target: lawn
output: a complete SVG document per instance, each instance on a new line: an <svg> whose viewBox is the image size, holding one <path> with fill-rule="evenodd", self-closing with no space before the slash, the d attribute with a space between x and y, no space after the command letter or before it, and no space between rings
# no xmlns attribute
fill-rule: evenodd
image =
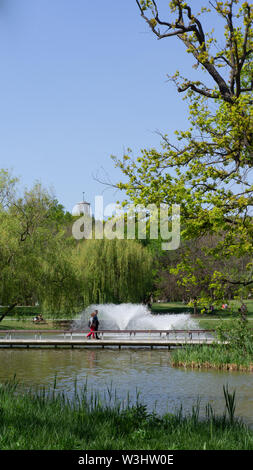
<svg viewBox="0 0 253 470"><path fill-rule="evenodd" d="M24 330L59 329L63 328L68 329L70 325L62 325L59 323L65 319L60 317L63 315L55 314L42 314L45 322L39 323L34 323L33 320L34 317L41 313L40 307L21 306L17 306L12 310L10 314L5 316L3 320L0 323L0 330ZM76 317L76 313L74 313L69 315L66 319L66 321L70 321ZM0 316L7 308L0 306Z"/></svg>
<svg viewBox="0 0 253 470"><path fill-rule="evenodd" d="M162 303L154 302L152 306L152 311L155 313L193 313L193 307L186 305L181 302L174 302ZM202 315L207 318L212 318L222 316L223 318L230 317L233 313L236 314L241 304L241 302L237 300L231 300L229 303L229 309L225 310L216 307L213 314L208 314ZM243 301L247 306L248 311L248 315L253 317L253 300L248 299ZM204 306L198 306L198 310L201 310Z"/></svg>
<svg viewBox="0 0 253 470"><path fill-rule="evenodd" d="M0 322L0 330L46 330L62 329L67 329L70 327L65 327L59 324L54 320L51 320L47 319L45 323L34 323L31 318L6 317Z"/></svg>
<svg viewBox="0 0 253 470"><path fill-rule="evenodd" d="M154 303L152 306L152 312L155 313L190 313L198 322L200 329L215 329L218 324L220 320L225 321L237 316L238 312L241 302L237 300L232 300L229 304L229 309L225 311L221 309L215 309L214 314L200 314L196 316L193 316L193 308L183 304L182 302L158 303ZM247 306L248 312L248 316L247 316L251 326L253 327L253 300L245 300L244 302ZM200 306L199 310L202 308Z"/></svg>

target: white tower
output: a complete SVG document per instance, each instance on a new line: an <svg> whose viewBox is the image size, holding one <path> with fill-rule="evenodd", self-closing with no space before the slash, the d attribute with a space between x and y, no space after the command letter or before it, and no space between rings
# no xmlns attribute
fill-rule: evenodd
<svg viewBox="0 0 253 470"><path fill-rule="evenodd" d="M84 191L83 194L83 201L78 203L73 207L72 211L72 215L75 216L80 216L85 214L89 216L90 216L91 212L90 205L90 203L85 201L84 198Z"/></svg>

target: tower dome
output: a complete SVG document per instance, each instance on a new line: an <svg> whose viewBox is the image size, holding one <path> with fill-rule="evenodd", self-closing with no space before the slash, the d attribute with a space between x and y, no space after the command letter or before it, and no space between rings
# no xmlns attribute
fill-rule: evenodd
<svg viewBox="0 0 253 470"><path fill-rule="evenodd" d="M80 202L75 205L72 210L72 215L75 216L80 216L85 214L86 215L90 215L90 203L86 201L83 199L84 200Z"/></svg>

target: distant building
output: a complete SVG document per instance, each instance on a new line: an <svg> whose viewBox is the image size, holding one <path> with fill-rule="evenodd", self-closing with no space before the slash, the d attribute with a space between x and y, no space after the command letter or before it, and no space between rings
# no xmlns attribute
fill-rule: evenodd
<svg viewBox="0 0 253 470"><path fill-rule="evenodd" d="M89 215L91 214L90 203L87 202L83 200L83 201L78 203L73 207L72 211L72 215L75 216L80 216L84 214Z"/></svg>

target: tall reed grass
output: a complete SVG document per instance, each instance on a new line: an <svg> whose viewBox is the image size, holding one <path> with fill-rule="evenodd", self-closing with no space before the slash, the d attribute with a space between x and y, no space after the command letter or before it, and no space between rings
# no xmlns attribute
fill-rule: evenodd
<svg viewBox="0 0 253 470"><path fill-rule="evenodd" d="M253 354L242 350L229 348L225 345L216 344L211 346L202 344L204 345L187 345L183 348L172 351L171 358L171 364L174 366L193 367L192 368L198 367L213 368L229 370L238 370L253 371Z"/></svg>
<svg viewBox="0 0 253 470"><path fill-rule="evenodd" d="M156 450L175 449L253 449L253 432L241 421L235 417L235 394L229 392L228 387L224 387L225 409L223 416L217 416L209 403L206 407L206 414L204 418L200 418L200 401L196 402L190 413L184 415L182 406L172 414L160 416L154 411L150 413L137 394L135 403L131 404L128 394L124 402L118 399L116 390L110 387L102 397L97 391L90 391L85 387L77 393L77 383L74 384L74 397L70 400L65 394L56 392L56 381L52 389L30 390L26 391L21 389L16 382L8 382L0 386L0 449L4 450L24 449L28 450L59 449L113 450L144 449Z"/></svg>

